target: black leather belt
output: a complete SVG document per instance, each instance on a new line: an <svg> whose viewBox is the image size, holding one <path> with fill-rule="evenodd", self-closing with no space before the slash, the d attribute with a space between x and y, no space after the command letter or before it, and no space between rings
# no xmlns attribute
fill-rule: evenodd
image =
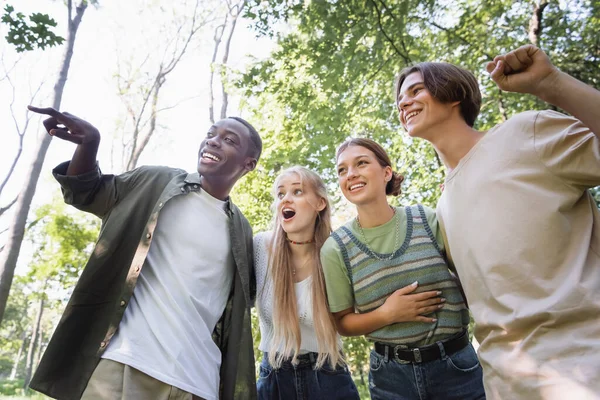
<svg viewBox="0 0 600 400"><path fill-rule="evenodd" d="M374 342L374 348L376 352L384 356L386 355L386 348L389 358L395 358L399 361L417 363L421 363L441 359L441 353L437 343L423 347L415 348L407 348L401 345L390 345L379 342ZM469 338L468 333L466 330L457 336L441 342L446 355L450 355L466 347L469 343Z"/></svg>

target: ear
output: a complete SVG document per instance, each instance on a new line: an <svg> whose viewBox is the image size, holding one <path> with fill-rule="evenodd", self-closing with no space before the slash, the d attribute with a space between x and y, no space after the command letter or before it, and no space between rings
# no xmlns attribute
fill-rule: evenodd
<svg viewBox="0 0 600 400"><path fill-rule="evenodd" d="M247 157L245 161L244 168L246 173L253 171L256 167L257 163L257 160L256 159L251 157Z"/></svg>
<svg viewBox="0 0 600 400"><path fill-rule="evenodd" d="M455 102L451 102L450 104L452 107L456 107L460 105L461 103L461 101L453 101Z"/></svg>
<svg viewBox="0 0 600 400"><path fill-rule="evenodd" d="M316 210L319 212L323 210L326 206L327 204L325 200L321 197L320 196L318 203L316 207Z"/></svg>
<svg viewBox="0 0 600 400"><path fill-rule="evenodd" d="M385 168L384 166L384 178L386 182L389 182L393 177L393 171L391 167L390 166L386 166Z"/></svg>

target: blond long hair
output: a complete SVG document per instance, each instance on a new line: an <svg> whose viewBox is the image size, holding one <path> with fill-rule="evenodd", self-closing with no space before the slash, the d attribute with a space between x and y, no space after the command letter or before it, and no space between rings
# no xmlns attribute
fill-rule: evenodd
<svg viewBox="0 0 600 400"><path fill-rule="evenodd" d="M296 361L301 346L301 336L294 282L291 265L291 251L286 234L281 225L281 216L275 207L276 199L273 204L273 234L268 247L269 251L269 275L273 284L273 323L274 333L269 352L269 362L274 368L279 368L284 360L292 357L292 363ZM325 208L317 214L314 229L314 235L315 245L313 249L311 274L312 278L311 293L313 321L318 343L318 356L316 364L317 368L321 367L327 362L331 367L343 362L338 345L338 338L334 319L328 308L325 281L320 258L320 250L331 233L331 209L325 185L319 175L304 167L294 166L281 172L275 181L273 188L273 198L277 199L276 193L279 180L284 176L291 174L298 174L303 190L310 189L319 197L325 200L326 204Z"/></svg>

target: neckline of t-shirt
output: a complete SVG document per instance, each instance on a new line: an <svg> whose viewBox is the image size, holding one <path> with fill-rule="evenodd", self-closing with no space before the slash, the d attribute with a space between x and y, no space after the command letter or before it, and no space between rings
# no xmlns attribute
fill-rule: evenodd
<svg viewBox="0 0 600 400"><path fill-rule="evenodd" d="M209 193L201 188L200 189L200 190L192 193L196 193L199 196L203 197L213 204L217 206L219 206L223 208L227 202L226 200L221 200L213 196Z"/></svg>
<svg viewBox="0 0 600 400"><path fill-rule="evenodd" d="M392 218L388 221L381 225L373 227L367 228L362 228L364 235L370 238L374 238L386 235L395 230L395 224L396 218L401 218L401 214L402 215L406 216L405 207L394 207L395 212ZM359 228L357 218L352 219L352 230L355 232L360 232ZM401 226L402 221L399 221Z"/></svg>
<svg viewBox="0 0 600 400"><path fill-rule="evenodd" d="M294 282L294 285L297 286L303 286L307 284L308 284L312 277L312 275L310 275L304 279L303 280L298 282Z"/></svg>
<svg viewBox="0 0 600 400"><path fill-rule="evenodd" d="M457 173L460 169L464 167L472 157L482 145L482 143L502 124L498 124L487 131L483 135L471 149L461 159L455 168L446 176L445 183L448 183Z"/></svg>

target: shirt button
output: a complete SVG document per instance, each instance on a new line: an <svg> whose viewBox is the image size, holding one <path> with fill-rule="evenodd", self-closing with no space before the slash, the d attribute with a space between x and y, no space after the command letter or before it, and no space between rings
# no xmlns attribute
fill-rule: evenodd
<svg viewBox="0 0 600 400"><path fill-rule="evenodd" d="M121 307L125 306L126 302L123 300L121 300L120 305Z"/></svg>
<svg viewBox="0 0 600 400"><path fill-rule="evenodd" d="M162 202L160 203L159 204L159 208L162 208L163 204Z"/></svg>
<svg viewBox="0 0 600 400"><path fill-rule="evenodd" d="M106 341L102 341L100 345L101 348L105 348L107 346L107 342Z"/></svg>
<svg viewBox="0 0 600 400"><path fill-rule="evenodd" d="M135 268L135 272L139 272L140 271L140 267L139 266Z"/></svg>
<svg viewBox="0 0 600 400"><path fill-rule="evenodd" d="M181 190L181 192L185 192L185 188L183 187L179 190Z"/></svg>
<svg viewBox="0 0 600 400"><path fill-rule="evenodd" d="M194 187L193 185L194 189L198 189L198 185L194 185Z"/></svg>
<svg viewBox="0 0 600 400"><path fill-rule="evenodd" d="M147 233L146 236L147 239L150 239L151 237L151 233Z"/></svg>

